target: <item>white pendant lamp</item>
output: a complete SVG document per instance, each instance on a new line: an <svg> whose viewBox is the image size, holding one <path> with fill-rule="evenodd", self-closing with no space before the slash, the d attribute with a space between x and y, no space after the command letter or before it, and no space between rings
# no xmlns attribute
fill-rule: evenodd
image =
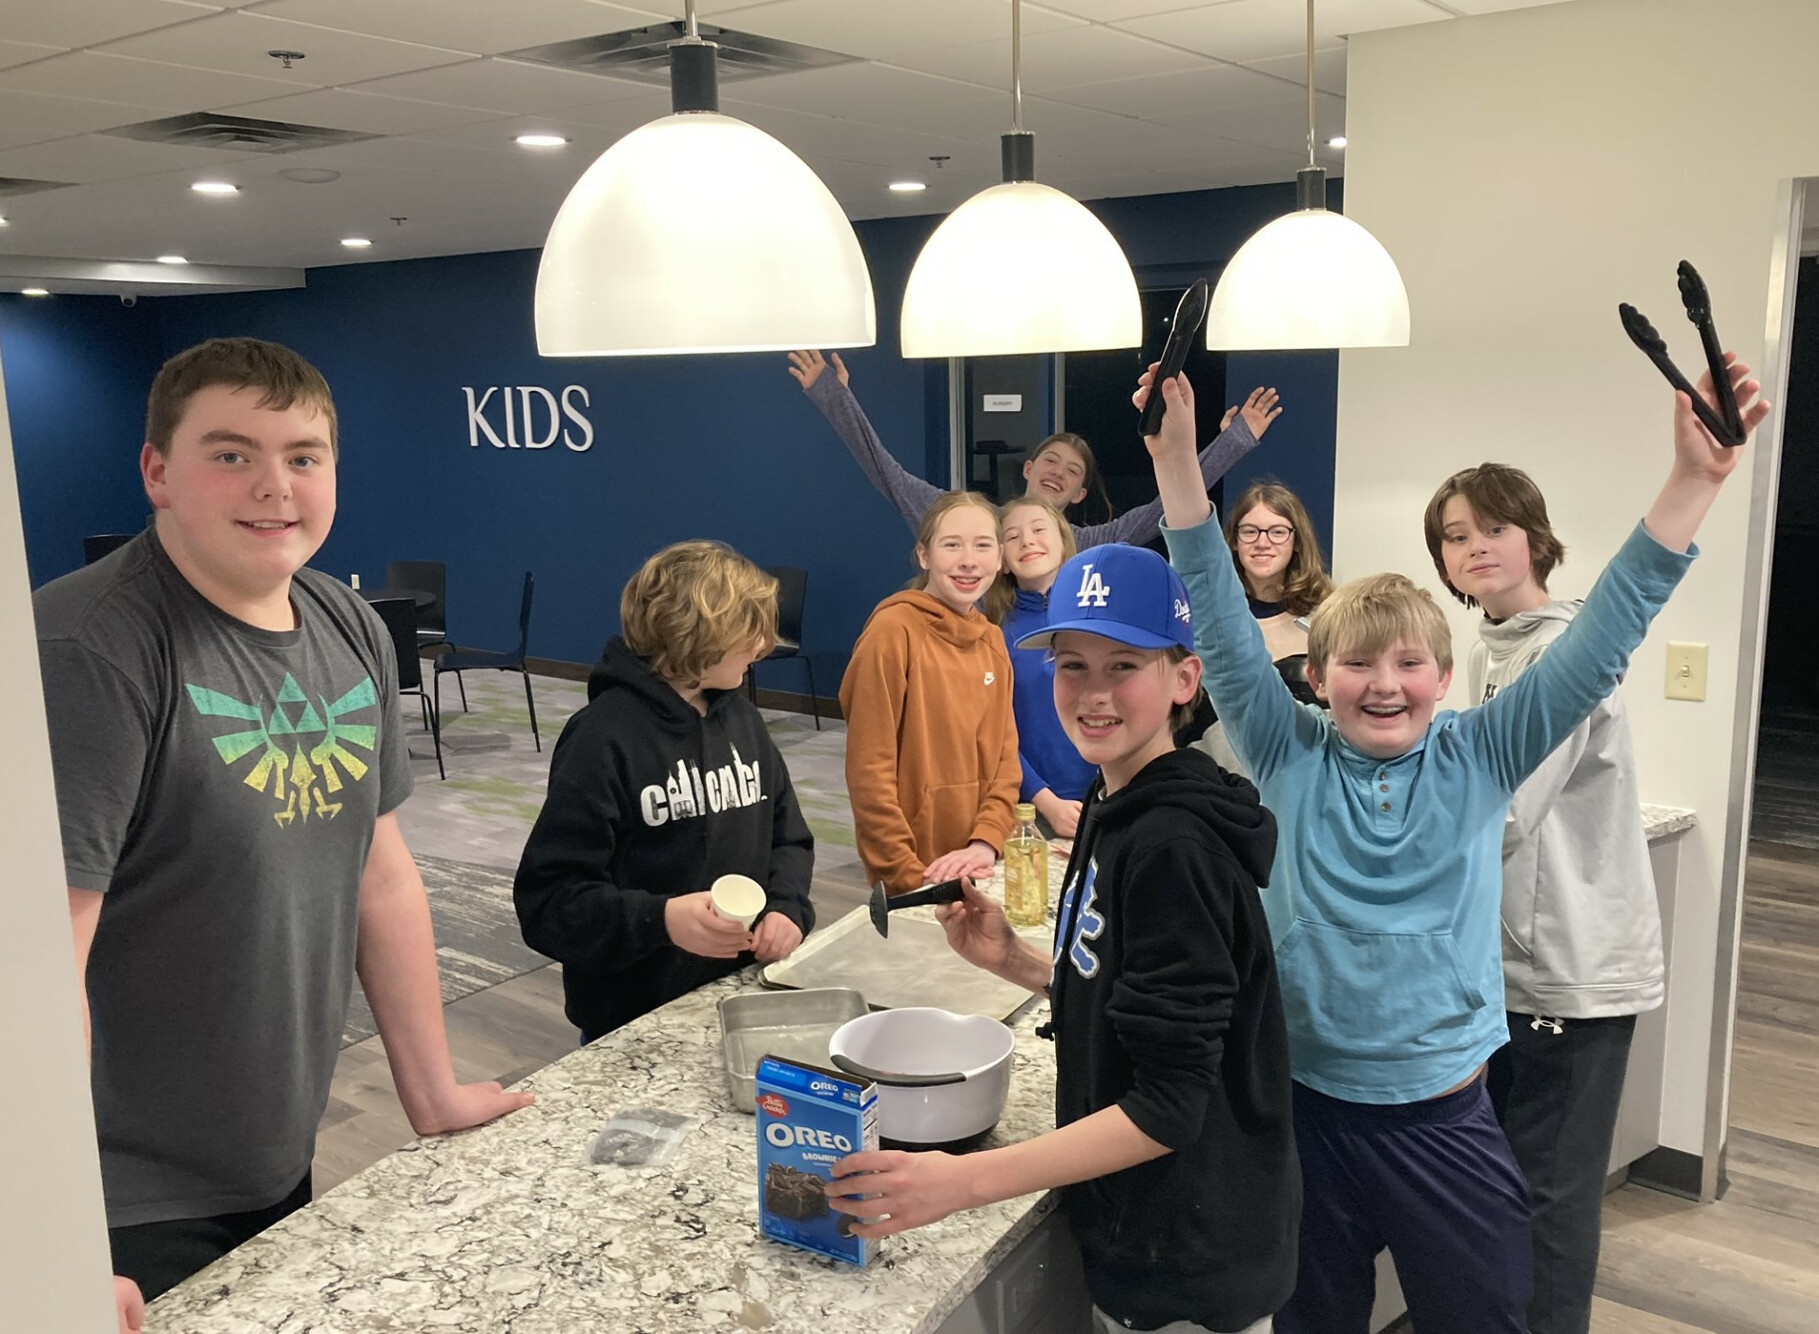
<svg viewBox="0 0 1819 1334"><path fill-rule="evenodd" d="M535 293L535 321L539 353L551 357L746 352L869 346L876 342L876 315L868 267L849 220L821 179L786 146L752 125L718 113L715 45L699 39L694 0L687 0L687 35L670 45L673 113L620 138L574 185L554 220L540 260Z"/></svg>
<svg viewBox="0 0 1819 1334"><path fill-rule="evenodd" d="M1393 258L1366 228L1325 208L1325 172L1314 161L1314 1L1308 0L1307 84L1309 165L1297 174L1297 210L1266 225L1247 240L1229 262L1218 282L1206 320L1208 347L1215 350L1341 348L1408 345L1410 324L1407 292Z"/></svg>
<svg viewBox="0 0 1819 1334"><path fill-rule="evenodd" d="M1118 242L1091 212L1065 193L1035 182L1033 135L1021 128L1020 4L1012 0L1012 131L1002 137L1003 182L968 199L942 222L920 252L907 283L901 316L901 350L904 357L960 357L1062 352L1136 347L1142 339L1141 305L1131 268Z"/></svg>

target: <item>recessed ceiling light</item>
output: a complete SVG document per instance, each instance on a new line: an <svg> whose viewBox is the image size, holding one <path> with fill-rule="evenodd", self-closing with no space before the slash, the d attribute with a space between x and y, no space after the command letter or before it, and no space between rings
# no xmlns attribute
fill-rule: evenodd
<svg viewBox="0 0 1819 1334"><path fill-rule="evenodd" d="M239 193L239 186L228 182L209 180L203 180L192 183L191 189L198 193L214 195L227 195Z"/></svg>
<svg viewBox="0 0 1819 1334"><path fill-rule="evenodd" d="M48 297L50 294L47 289L34 287L22 289L22 295L30 297Z"/></svg>
<svg viewBox="0 0 1819 1334"><path fill-rule="evenodd" d="M0 227L4 227L10 225L8 221L4 216L0 216Z"/></svg>
<svg viewBox="0 0 1819 1334"><path fill-rule="evenodd" d="M343 247L357 249L368 248L373 244L369 238L357 236L343 237L340 243Z"/></svg>
<svg viewBox="0 0 1819 1334"><path fill-rule="evenodd" d="M910 180L890 182L889 191L900 193L915 193L923 191L926 187L924 182Z"/></svg>
<svg viewBox="0 0 1819 1334"><path fill-rule="evenodd" d="M339 179L341 172L326 168L316 168L300 167L281 170L278 174L284 179L297 183L310 184L327 184Z"/></svg>
<svg viewBox="0 0 1819 1334"><path fill-rule="evenodd" d="M157 262L168 265L184 265L188 263L187 258L181 255L175 254L165 254L157 256Z"/></svg>
<svg viewBox="0 0 1819 1334"><path fill-rule="evenodd" d="M566 137L547 133L527 133L516 136L515 141L518 145L529 148L551 148L563 146L569 142Z"/></svg>
<svg viewBox="0 0 1819 1334"><path fill-rule="evenodd" d="M1331 138L1327 141L1327 146L1332 149L1341 150L1346 149L1348 141L1345 135L1339 135Z"/></svg>

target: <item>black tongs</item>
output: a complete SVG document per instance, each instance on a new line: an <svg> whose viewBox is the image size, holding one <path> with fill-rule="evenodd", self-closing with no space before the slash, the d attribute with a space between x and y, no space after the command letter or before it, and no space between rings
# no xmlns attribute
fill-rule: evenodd
<svg viewBox="0 0 1819 1334"><path fill-rule="evenodd" d="M1727 447L1743 446L1747 437L1712 316L1710 295L1704 281L1688 260L1678 264L1679 289L1688 319L1698 328L1718 404L1716 412L1668 357L1666 342L1643 314L1625 302L1618 306L1621 322L1632 342L1647 355L1673 387L1687 394L1695 413L1719 443Z"/></svg>

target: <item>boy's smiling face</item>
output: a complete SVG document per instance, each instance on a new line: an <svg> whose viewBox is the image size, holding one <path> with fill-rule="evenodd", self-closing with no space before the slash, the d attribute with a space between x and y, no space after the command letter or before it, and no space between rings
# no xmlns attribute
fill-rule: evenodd
<svg viewBox="0 0 1819 1334"><path fill-rule="evenodd" d="M1333 720L1345 740L1358 750L1377 759L1394 759L1410 751L1423 737L1451 680L1451 668L1442 671L1432 650L1424 644L1402 638L1380 653L1344 652L1333 654L1320 670L1310 662L1307 675L1319 698L1329 703Z"/></svg>
<svg viewBox="0 0 1819 1334"><path fill-rule="evenodd" d="M1153 759L1174 749L1171 713L1175 706L1190 703L1200 683L1201 663L1193 654L1172 663L1164 650L1139 648L1084 631L1059 631L1054 637L1054 696L1057 713L1068 736L1084 759L1102 770L1108 794L1124 786Z"/></svg>

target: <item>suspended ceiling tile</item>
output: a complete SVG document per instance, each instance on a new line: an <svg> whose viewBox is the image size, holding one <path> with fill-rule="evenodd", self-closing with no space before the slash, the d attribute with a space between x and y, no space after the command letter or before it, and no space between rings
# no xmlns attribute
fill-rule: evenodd
<svg viewBox="0 0 1819 1334"><path fill-rule="evenodd" d="M1233 140L1256 144L1271 150L1304 153L1307 134L1307 112L1305 95L1293 95L1282 101L1233 107L1196 107L1157 117L1160 122ZM1315 113L1317 142L1323 144L1326 139L1345 132L1345 100L1317 93Z"/></svg>
<svg viewBox="0 0 1819 1334"><path fill-rule="evenodd" d="M226 150L135 141L104 135L84 135L0 152L0 176L8 176L81 182L148 176L173 171L209 168L242 160L249 155L243 150Z"/></svg>
<svg viewBox="0 0 1819 1334"><path fill-rule="evenodd" d="M999 39L1008 40L1011 27L1010 0L807 0L775 0L715 19L721 26L824 48L875 60L894 60L908 52ZM1081 20L1025 3L1021 16L1024 40L1057 29L1082 27ZM1003 76L993 82L1008 82L1008 58Z"/></svg>
<svg viewBox="0 0 1819 1334"><path fill-rule="evenodd" d="M202 18L216 11L220 5L187 3L182 0L79 0L73 3L50 0L0 0L0 26L9 40L49 45L61 48L79 48L176 23Z"/></svg>
<svg viewBox="0 0 1819 1334"><path fill-rule="evenodd" d="M1444 0L1447 6L1467 16L1477 16L1519 9L1532 8L1565 2L1565 0Z"/></svg>
<svg viewBox="0 0 1819 1334"><path fill-rule="evenodd" d="M272 0L259 6L258 14L401 41L422 42L487 55L644 26L680 16L680 6L654 0L642 8L596 3L591 0L516 0L512 3L450 3L444 0Z"/></svg>
<svg viewBox="0 0 1819 1334"><path fill-rule="evenodd" d="M1280 81L1244 67L1207 62L1194 69L1057 90L1053 100L1126 117L1160 120L1187 110L1204 110L1281 100L1295 91Z"/></svg>
<svg viewBox="0 0 1819 1334"><path fill-rule="evenodd" d="M1072 86L1203 67L1211 63L1205 57L1110 28L1091 25L1022 37L1022 87L1025 95L1049 93ZM1011 44L1007 36L989 41L917 51L896 58L895 63L921 71L1009 89L1011 76Z"/></svg>
<svg viewBox="0 0 1819 1334"><path fill-rule="evenodd" d="M11 41L0 41L0 69L9 68L63 53L63 48Z"/></svg>
<svg viewBox="0 0 1819 1334"><path fill-rule="evenodd" d="M949 167L972 161L997 164L997 145L904 130L853 120L732 101L723 101L723 110L766 131L806 159L824 155L847 161L877 166L931 170L930 155L947 155Z"/></svg>
<svg viewBox="0 0 1819 1334"><path fill-rule="evenodd" d="M217 108L228 114L382 135L409 134L466 124L496 117L497 113L482 110L407 99L379 96L347 89L324 88L253 102Z"/></svg>
<svg viewBox="0 0 1819 1334"><path fill-rule="evenodd" d="M411 136L413 142L434 143L521 155L529 160L565 164L565 170L577 177L600 155L630 131L650 119L648 115L629 115L625 127L580 123L552 116L498 118L446 129L431 130ZM558 147L530 148L515 143L516 136L529 133L556 134L570 141Z"/></svg>
<svg viewBox="0 0 1819 1334"><path fill-rule="evenodd" d="M280 95L297 89L284 80L225 73L166 63L91 52L74 52L26 66L0 72L0 90L14 90L129 103L172 110L198 110Z"/></svg>
<svg viewBox="0 0 1819 1334"><path fill-rule="evenodd" d="M1043 7L1095 22L1107 23L1203 6L1209 3L1221 3L1225 0L1042 0Z"/></svg>
<svg viewBox="0 0 1819 1334"><path fill-rule="evenodd" d="M552 112L569 106L588 105L648 95L650 87L644 84L491 57L369 81L358 86L358 92L408 98L519 115Z"/></svg>
<svg viewBox="0 0 1819 1334"><path fill-rule="evenodd" d="M1342 46L1315 52L1315 86L1319 91L1342 96L1346 93L1347 48ZM1244 67L1305 88L1306 75L1305 52L1298 54L1248 62Z"/></svg>
<svg viewBox="0 0 1819 1334"><path fill-rule="evenodd" d="M166 107L82 99L0 89L0 132L33 131L33 140L89 133L164 115Z"/></svg>
<svg viewBox="0 0 1819 1334"><path fill-rule="evenodd" d="M919 72L872 64L837 66L745 81L738 85L739 101L835 116L845 116L917 130L929 110L966 103L997 102L1004 105L1008 125L1008 91L934 77Z"/></svg>
<svg viewBox="0 0 1819 1334"><path fill-rule="evenodd" d="M597 104L585 104L562 108L559 113L552 113L563 123L611 130L623 134L654 119L670 114L672 108L668 92L652 90L647 84L643 96L624 98Z"/></svg>
<svg viewBox="0 0 1819 1334"><path fill-rule="evenodd" d="M469 59L473 53L350 33L270 18L257 13L227 11L177 27L158 30L109 43L99 49L105 53L166 62L233 74L259 76L311 87L342 85ZM304 53L288 71L269 51L286 50Z"/></svg>
<svg viewBox="0 0 1819 1334"><path fill-rule="evenodd" d="M1118 27L1227 61L1246 62L1306 52L1306 8L1293 0L1230 0L1224 3L1120 22ZM1351 33L1446 19L1449 13L1422 0L1322 0L1316 7L1316 48L1333 47Z"/></svg>

